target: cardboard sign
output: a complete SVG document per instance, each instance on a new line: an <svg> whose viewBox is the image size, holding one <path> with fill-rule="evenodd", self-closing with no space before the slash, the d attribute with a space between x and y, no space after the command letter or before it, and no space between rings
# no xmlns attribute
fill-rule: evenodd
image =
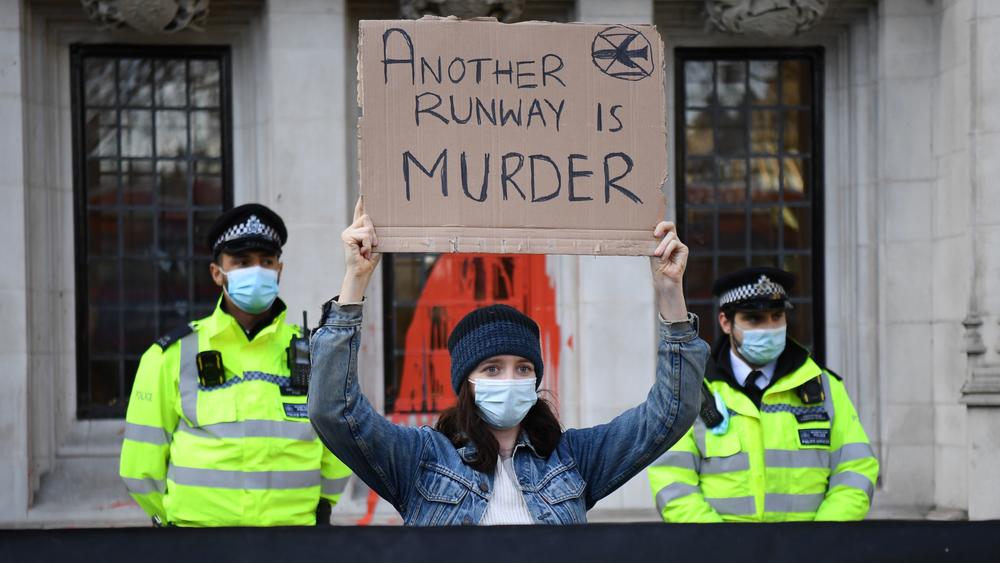
<svg viewBox="0 0 1000 563"><path fill-rule="evenodd" d="M380 252L478 252L576 254L649 255L657 246L651 231L664 216L666 203L662 190L667 175L662 41L653 25L594 25L535 22L504 24L491 20L424 19L415 21L361 21L359 51L359 147L361 194L379 235Z"/></svg>

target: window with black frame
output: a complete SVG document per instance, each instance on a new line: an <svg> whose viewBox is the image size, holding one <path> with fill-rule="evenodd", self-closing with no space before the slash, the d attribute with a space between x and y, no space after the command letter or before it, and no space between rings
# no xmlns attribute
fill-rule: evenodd
<svg viewBox="0 0 1000 563"><path fill-rule="evenodd" d="M207 227L232 201L231 174L229 48L217 47L185 48L76 45L71 52L73 86L77 334L77 406L79 418L123 417L140 357L158 336L211 311L219 294L207 272L211 256L203 241Z"/></svg>
<svg viewBox="0 0 1000 563"><path fill-rule="evenodd" d="M714 340L720 332L716 318L719 313L710 292L712 281L721 275L748 266L772 266L784 268L797 276L791 300L795 307L789 318L789 334L821 357L823 340L823 229L822 216L821 85L822 53L812 49L762 50L678 49L676 53L677 147L677 201L680 234L692 250L685 283L690 308L705 320L701 326L702 338Z"/></svg>

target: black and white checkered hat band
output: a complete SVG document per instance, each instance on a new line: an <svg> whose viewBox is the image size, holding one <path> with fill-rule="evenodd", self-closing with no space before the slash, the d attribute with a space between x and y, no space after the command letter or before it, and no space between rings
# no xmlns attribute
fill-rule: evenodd
<svg viewBox="0 0 1000 563"><path fill-rule="evenodd" d="M732 303L738 303L758 298L768 298L773 299L776 295L781 299L787 299L787 294L783 286L771 280L763 274L755 284L747 284L736 287L725 292L719 297L719 306L722 307Z"/></svg>
<svg viewBox="0 0 1000 563"><path fill-rule="evenodd" d="M215 242L214 248L218 248L222 244L235 240L249 236L256 236L270 240L281 246L281 241L276 230L260 221L256 215L251 215L246 221L232 226L223 233Z"/></svg>

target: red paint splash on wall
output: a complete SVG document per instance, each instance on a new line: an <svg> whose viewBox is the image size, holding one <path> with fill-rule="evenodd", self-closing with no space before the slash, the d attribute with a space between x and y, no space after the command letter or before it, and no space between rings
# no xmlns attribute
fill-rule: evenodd
<svg viewBox="0 0 1000 563"><path fill-rule="evenodd" d="M445 254L437 259L424 285L411 323L406 332L404 367L394 411L389 418L398 423L412 423L413 413L437 413L455 404L456 397L451 387L447 339L453 327L467 314L476 308L497 303L506 304L516 308L534 319L539 325L545 370L542 387L550 391L554 400L558 397L560 334L556 313L555 289L546 271L546 260L544 255L489 255Z"/></svg>

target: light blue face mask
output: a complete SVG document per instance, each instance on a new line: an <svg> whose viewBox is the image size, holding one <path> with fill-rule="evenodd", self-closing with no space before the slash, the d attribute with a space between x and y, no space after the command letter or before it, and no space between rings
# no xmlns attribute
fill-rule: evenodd
<svg viewBox="0 0 1000 563"><path fill-rule="evenodd" d="M513 428L520 423L537 400L536 379L533 377L529 379L519 379L493 380L483 379L473 380L475 388L475 402L483 418L489 426L499 429Z"/></svg>
<svg viewBox="0 0 1000 563"><path fill-rule="evenodd" d="M258 314L267 310L278 296L278 271L260 266L253 266L245 268L235 269L228 272L222 271L227 277L226 292L235 305L240 309L251 314Z"/></svg>
<svg viewBox="0 0 1000 563"><path fill-rule="evenodd" d="M742 344L736 349L749 364L756 366L763 366L777 359L784 350L786 341L786 325L779 328L769 329L742 330Z"/></svg>

